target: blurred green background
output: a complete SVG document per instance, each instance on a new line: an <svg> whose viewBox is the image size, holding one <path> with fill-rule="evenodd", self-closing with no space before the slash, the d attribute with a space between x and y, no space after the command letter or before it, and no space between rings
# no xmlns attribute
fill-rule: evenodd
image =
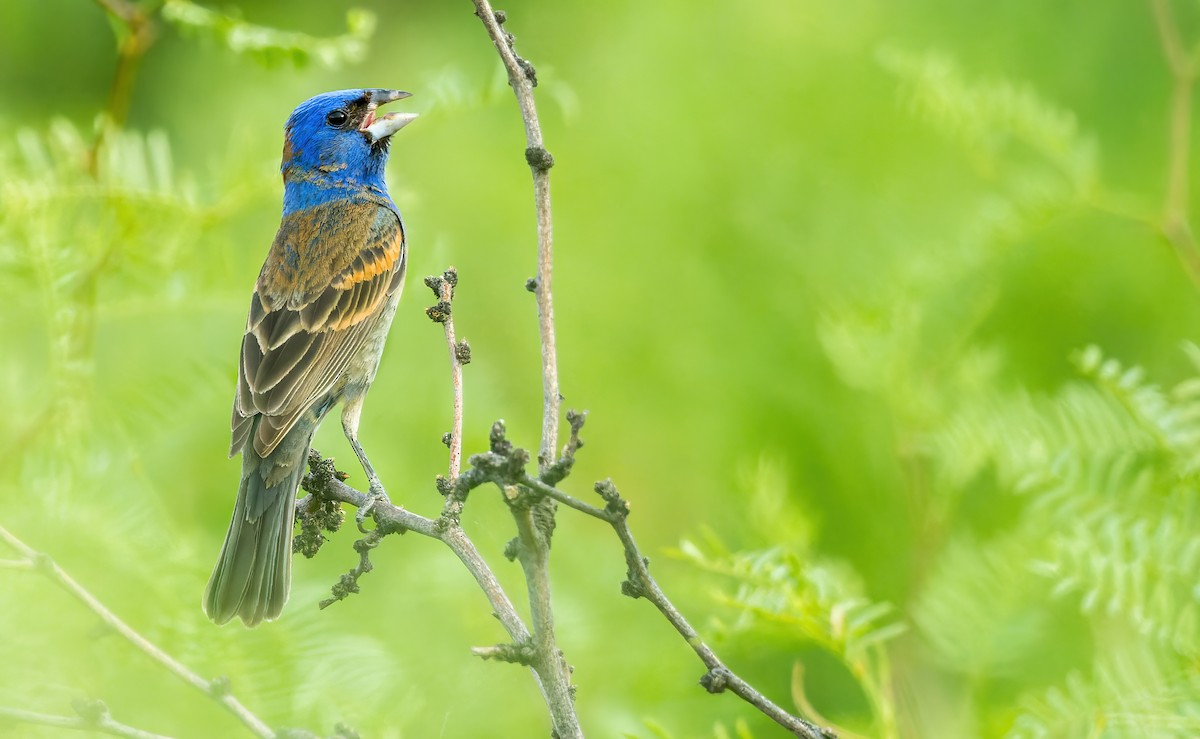
<svg viewBox="0 0 1200 739"><path fill-rule="evenodd" d="M540 109L553 169L558 335L565 405L592 412L569 491L587 500L593 480L611 476L633 504L632 525L665 588L733 667L779 703L841 728L845 737L1190 737L1200 735L1200 399L1197 287L1179 259L1195 246L1160 236L1170 156L1188 176L1196 167L1167 135L1172 84L1153 16L1165 9L1187 52L1200 37L1200 8L1193 2L826 1L533 3L505 3L520 51L538 67ZM238 698L270 723L329 734L342 721L368 737L546 736L549 722L528 674L468 654L505 637L470 578L444 547L413 535L384 541L360 594L320 612L315 605L356 558L344 530L311 561L297 560L292 598L281 620L252 631L208 624L198 606L235 497L239 462L225 460L237 352L250 289L279 220L281 125L297 102L327 89L376 85L409 89L421 118L394 140L388 180L410 230L410 279L360 432L395 502L430 516L441 508L432 479L445 468L451 394L442 332L426 318L422 275L459 268L456 326L475 351L466 373L466 451L484 450L489 423L504 417L514 442L536 449L541 394L534 303L522 284L534 272L534 217L521 123L495 53L469 3L358 2L370 17L330 2L146 3L156 34L136 73L123 126L105 118L123 29L90 0L11 0L0 6L0 443L0 524L55 559L121 617L204 676L228 675ZM582 723L592 736L777 736L781 731L738 700L696 687L703 667L649 604L620 597L623 560L609 529L569 512L561 514L551 563L560 643L573 666ZM68 715L73 698L103 699L120 721L181 737L236 736L242 728L216 705L152 664L45 577L0 569L0 705ZM495 493L475 492L462 521L520 603L520 570L499 556L513 525ZM316 440L364 485L336 422ZM55 729L1 725L4 736L59 736Z"/></svg>

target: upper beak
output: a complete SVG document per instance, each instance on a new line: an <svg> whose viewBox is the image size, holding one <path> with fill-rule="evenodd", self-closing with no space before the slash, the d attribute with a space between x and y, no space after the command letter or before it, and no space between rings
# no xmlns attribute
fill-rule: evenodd
<svg viewBox="0 0 1200 739"><path fill-rule="evenodd" d="M370 138L372 144L387 138L418 117L417 113L409 113L393 112L380 117L375 117L375 111L378 106L401 99L411 97L411 93L398 90L376 89L368 91L369 102L368 111L359 129Z"/></svg>

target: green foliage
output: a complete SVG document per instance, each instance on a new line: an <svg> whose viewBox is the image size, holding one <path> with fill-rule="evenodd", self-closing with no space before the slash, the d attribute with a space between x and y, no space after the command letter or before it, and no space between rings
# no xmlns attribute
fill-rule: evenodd
<svg viewBox="0 0 1200 739"><path fill-rule="evenodd" d="M215 11L187 0L165 0L161 10L163 19L183 32L201 35L218 42L237 54L243 54L269 65L285 61L301 67L314 59L327 67L336 67L362 60L366 54L367 44L376 27L375 14L357 9L348 10L346 17L347 32L340 36L320 38L297 32L287 31L246 22L240 16Z"/></svg>
<svg viewBox="0 0 1200 739"><path fill-rule="evenodd" d="M1073 114L1042 99L1030 86L1006 80L970 81L957 64L940 54L909 54L885 46L880 63L900 80L901 107L965 150L984 184L981 215L937 249L938 263L906 259L887 288L872 297L835 296L822 307L817 337L840 381L877 400L889 415L895 453L904 470L900 490L920 538L914 542L919 570L902 611L871 600L853 568L803 547L709 552L685 539L681 554L704 570L733 580L733 591L716 599L739 615L735 625L743 630L767 620L788 625L847 664L873 706L873 735L1053 737L1178 737L1194 735L1200 698L1196 653L1200 632L1200 526L1196 466L1200 458L1200 352L1189 342L1184 347L1192 372L1168 392L1151 383L1142 367L1125 367L1093 345L1072 355L1077 376L1052 392L1032 391L1013 381L1003 344L982 340L981 333L1001 309L991 287L980 288L980 277L1003 268L1007 247L1096 202L1101 188L1095 139L1082 133ZM916 676L905 692L887 689L892 654L916 652L960 686L954 693L967 709L930 721L922 691L933 687ZM865 653L880 661L874 668L857 662Z"/></svg>
<svg viewBox="0 0 1200 739"><path fill-rule="evenodd" d="M926 121L963 148L988 175L1024 181L1026 187L1046 183L1042 177L1047 169L1058 175L1064 186L1077 193L1085 193L1095 185L1098 165L1095 142L1081 132L1074 114L1044 100L1029 85L1009 80L969 80L953 59L937 53L914 54L885 46L879 53L880 64L900 80L899 97L906 111Z"/></svg>
<svg viewBox="0 0 1200 739"><path fill-rule="evenodd" d="M739 610L743 617L733 628L746 629L753 627L757 619L771 620L795 630L805 638L838 654L852 663L861 660L872 646L902 633L905 625L891 621L895 611L889 603L873 603L856 593L861 587L853 570L836 564L804 562L799 556L776 549L746 552L706 554L692 542L685 540L680 547L682 556L710 572L726 576L737 583L737 591L722 598L722 602Z"/></svg>
<svg viewBox="0 0 1200 739"><path fill-rule="evenodd" d="M1194 675L1162 675L1143 669L1147 660L1128 660L1117 668L1098 670L1096 678L1089 681L1077 673L1070 673L1061 685L1052 686L1044 694L1027 696L1022 702L1023 709L1008 736L1012 739L1045 739L1068 736L1139 737L1193 737L1200 728L1200 703L1195 699L1200 692Z"/></svg>
<svg viewBox="0 0 1200 739"><path fill-rule="evenodd" d="M92 151L83 134L64 120L54 120L43 133L24 128L0 149L0 162L7 174L0 196L6 206L0 212L0 282L14 294L9 311L50 335L42 383L27 375L18 380L40 391L16 399L17 416L30 422L7 440L21 450L21 473L44 488L47 500L62 503L61 494L79 480L77 475L110 454L113 450L89 449L79 441L99 432L104 440L128 432L104 404L110 397L95 399L95 360L100 304L108 290L137 290L143 300L169 301L172 287L177 301L181 297L182 279L171 280L168 271L201 234L207 210L198 204L193 183L175 172L167 139L160 131L145 136L125 131L113 133L102 152L97 176L86 171Z"/></svg>
<svg viewBox="0 0 1200 739"><path fill-rule="evenodd" d="M718 602L737 613L734 623L713 622L712 631L724 640L760 631L766 626L781 630L798 644L812 644L833 654L858 681L874 710L875 734L894 737L896 731L887 674L890 668L883 650L885 644L908 630L890 603L869 600L860 576L845 562L819 555L812 547L810 525L787 508L786 480L778 464L763 460L748 478L750 486L743 497L754 514L750 519L762 533L779 537L780 545L761 550L731 551L710 531L703 546L685 538L674 555L732 583L733 590L717 595ZM792 687L803 695L804 687L802 678ZM748 729L740 728L736 734L741 737Z"/></svg>

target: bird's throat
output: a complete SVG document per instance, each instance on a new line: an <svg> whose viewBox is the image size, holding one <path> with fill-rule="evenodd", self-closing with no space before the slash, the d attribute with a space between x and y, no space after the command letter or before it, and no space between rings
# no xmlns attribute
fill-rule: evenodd
<svg viewBox="0 0 1200 739"><path fill-rule="evenodd" d="M368 194L390 199L382 176L365 179L348 177L343 170L331 171L312 171L294 172L290 170L284 173L285 187L283 206L283 215L341 200L357 200Z"/></svg>

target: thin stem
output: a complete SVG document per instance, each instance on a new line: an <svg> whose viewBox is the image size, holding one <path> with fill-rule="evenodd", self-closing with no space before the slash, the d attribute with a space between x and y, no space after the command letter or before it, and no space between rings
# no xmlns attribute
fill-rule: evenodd
<svg viewBox="0 0 1200 739"><path fill-rule="evenodd" d="M477 583L484 592L495 615L515 643L525 642L531 638L528 629L492 571L461 527L457 526L448 526L437 538L445 544L460 560L475 579Z"/></svg>
<svg viewBox="0 0 1200 739"><path fill-rule="evenodd" d="M555 322L552 298L552 231L548 172L535 170L534 179L538 218L538 237L539 247L538 258L537 301L543 372L543 400L544 404L542 438L538 459L540 468L545 468L554 461L556 450L561 399L557 371Z"/></svg>
<svg viewBox="0 0 1200 739"><path fill-rule="evenodd" d="M569 669L556 645L552 604L548 571L548 557L549 547L530 507L520 507L513 511L518 530L518 556L526 578L532 619L534 656L532 665L542 679L547 691L547 702L551 711L556 736L564 739L584 736L574 708L569 679Z"/></svg>
<svg viewBox="0 0 1200 739"><path fill-rule="evenodd" d="M0 525L0 538L25 558L35 563L37 569L67 591L92 611L107 625L122 636L134 646L182 680L218 702L247 727L255 736L270 738L275 736L275 732L241 703L230 693L216 689L214 682L205 679L191 670L141 635L118 617L69 575L47 555L34 550Z"/></svg>
<svg viewBox="0 0 1200 739"><path fill-rule="evenodd" d="M530 167L534 183L538 246L537 277L533 285L537 302L543 378L543 419L541 444L538 458L539 468L543 470L555 460L561 402L557 368L555 326L552 296L552 218L549 171L554 161L545 148L533 92L537 79L531 64L516 54L511 35L507 33L487 0L471 0L503 63L518 103L526 134L526 160Z"/></svg>
<svg viewBox="0 0 1200 739"><path fill-rule="evenodd" d="M831 731L825 730L803 719L791 715L730 670L716 654L700 637L695 629L667 597L649 571L647 559L640 553L624 515L618 515L610 521L625 550L625 558L631 576L640 596L649 600L685 640L710 671L701 682L709 692L716 693L727 689L797 736L807 739L820 739L836 735Z"/></svg>
<svg viewBox="0 0 1200 739"><path fill-rule="evenodd" d="M463 393L463 360L469 358L469 353L464 353L465 342L461 347L456 340L453 316L453 311L448 311L442 323L449 352L453 393L453 419L449 442L449 470L448 479L452 482L459 476L461 468L463 419L464 408ZM440 289L440 299L447 304L452 304L456 279L443 279ZM446 274L456 274L452 267Z"/></svg>
<svg viewBox="0 0 1200 739"><path fill-rule="evenodd" d="M596 508L576 499L568 494L535 478L525 476L521 482L531 489L611 525L623 547L629 578L623 590L628 596L645 598L651 602L685 640L709 670L700 683L711 693L730 691L797 736L807 739L825 739L836 736L835 732L790 714L765 696L731 670L701 638L695 629L669 599L649 571L647 558L640 552L627 522L628 504L617 493L611 483L597 483L597 489L608 503L605 509Z"/></svg>
<svg viewBox="0 0 1200 739"><path fill-rule="evenodd" d="M536 478L527 475L522 478L522 483L542 494L594 518L611 523L611 514L604 510L593 506L574 497L555 487L551 486Z"/></svg>
<svg viewBox="0 0 1200 739"><path fill-rule="evenodd" d="M0 707L0 721L8 720L10 721L83 731L96 732L133 739L171 739L166 736L145 731L117 722L109 716L106 709L99 715L93 718L87 718L80 716L64 716L38 713L9 707Z"/></svg>
<svg viewBox="0 0 1200 739"><path fill-rule="evenodd" d="M1200 288L1200 252L1190 222L1188 210L1190 149L1192 129L1192 97L1197 74L1197 62L1185 52L1179 29L1174 20L1167 0L1149 0L1160 42L1172 79L1168 142L1167 183L1160 229L1163 235L1172 246L1184 269L1195 286Z"/></svg>

